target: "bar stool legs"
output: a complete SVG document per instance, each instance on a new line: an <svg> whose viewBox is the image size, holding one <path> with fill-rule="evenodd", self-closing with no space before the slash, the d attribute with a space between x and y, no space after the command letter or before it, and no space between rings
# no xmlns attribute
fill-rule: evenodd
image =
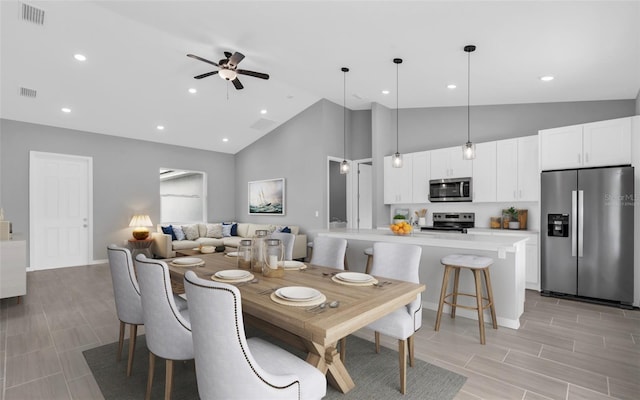
<svg viewBox="0 0 640 400"><path fill-rule="evenodd" d="M480 337L480 343L484 345L486 341L485 335L484 318L484 310L489 308L491 313L492 323L493 328L497 330L497 322L489 270L489 266L494 262L491 258L468 255L451 255L443 258L441 262L445 267L435 326L435 331L439 331L444 304L449 304L451 307L451 318L455 318L456 308L460 307L477 311ZM474 280L475 294L463 293L459 292L459 278L461 268L467 268L474 274ZM467 306L458 303L458 295L463 296L476 297L476 306ZM453 292L447 293L450 277L452 270L454 274ZM482 280L483 275L484 277L487 297L483 297ZM450 296L451 301L447 301Z"/></svg>
<svg viewBox="0 0 640 400"><path fill-rule="evenodd" d="M371 247L372 248L367 248L364 250L364 254L367 255L367 259L365 271L366 274L369 274L372 266L373 258L373 248Z"/></svg>

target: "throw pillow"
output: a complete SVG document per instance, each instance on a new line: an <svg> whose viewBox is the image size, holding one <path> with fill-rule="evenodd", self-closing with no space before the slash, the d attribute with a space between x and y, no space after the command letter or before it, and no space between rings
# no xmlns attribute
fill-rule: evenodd
<svg viewBox="0 0 640 400"><path fill-rule="evenodd" d="M284 226L286 227L282 228L280 232L285 233L291 233L291 229L287 226Z"/></svg>
<svg viewBox="0 0 640 400"><path fill-rule="evenodd" d="M230 237L231 235L231 231L232 225L228 225L224 224L222 226L222 236L225 237Z"/></svg>
<svg viewBox="0 0 640 400"><path fill-rule="evenodd" d="M181 226L180 226L177 225L172 227L174 233L176 238L176 240L180 241L181 240L185 240L186 238L186 237L183 230Z"/></svg>
<svg viewBox="0 0 640 400"><path fill-rule="evenodd" d="M162 226L161 228L163 233L166 234L171 235L171 240L177 240L172 225L168 225L170 226Z"/></svg>
<svg viewBox="0 0 640 400"><path fill-rule="evenodd" d="M199 230L197 224L194 224L190 225L183 225L182 228L187 240L195 240L199 238Z"/></svg>
<svg viewBox="0 0 640 400"><path fill-rule="evenodd" d="M237 223L235 223L231 225L230 235L233 236L238 236L237 227L238 229L238 227Z"/></svg>
<svg viewBox="0 0 640 400"><path fill-rule="evenodd" d="M221 238L223 237L222 232L222 224L217 223L219 224L206 224L207 228L206 237L211 238Z"/></svg>

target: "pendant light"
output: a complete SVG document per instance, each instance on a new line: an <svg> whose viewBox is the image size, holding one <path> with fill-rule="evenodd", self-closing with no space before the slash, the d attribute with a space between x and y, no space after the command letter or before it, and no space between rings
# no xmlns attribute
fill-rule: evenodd
<svg viewBox="0 0 640 400"><path fill-rule="evenodd" d="M392 162L392 167L397 168L402 168L403 164L402 156L399 152L399 117L398 94L399 89L398 80L398 75L399 65L404 61L400 58L394 58L393 61L396 65L396 151L393 155L391 160Z"/></svg>
<svg viewBox="0 0 640 400"><path fill-rule="evenodd" d="M473 53L476 49L476 45L468 45L464 47L464 51L468 53L468 86L467 84L468 92L467 117L467 123L468 139L466 143L462 146L463 156L463 160L471 160L475 158L475 145L471 142L470 137L470 56L472 51Z"/></svg>
<svg viewBox="0 0 640 400"><path fill-rule="evenodd" d="M349 72L349 69L345 67L342 67L341 70L343 73L343 143L343 160L340 165L340 174L346 174L349 172L350 168L349 162L346 159L346 73Z"/></svg>

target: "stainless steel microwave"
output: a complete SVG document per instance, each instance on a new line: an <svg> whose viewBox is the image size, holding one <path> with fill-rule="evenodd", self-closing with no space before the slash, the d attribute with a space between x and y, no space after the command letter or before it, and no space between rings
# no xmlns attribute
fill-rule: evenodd
<svg viewBox="0 0 640 400"><path fill-rule="evenodd" d="M463 178L435 179L429 181L429 195L428 197L431 202L468 202L472 201L472 178L468 177Z"/></svg>

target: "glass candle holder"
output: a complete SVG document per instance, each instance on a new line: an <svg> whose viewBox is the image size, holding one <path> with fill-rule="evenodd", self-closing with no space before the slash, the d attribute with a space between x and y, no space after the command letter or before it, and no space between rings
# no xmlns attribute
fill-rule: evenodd
<svg viewBox="0 0 640 400"><path fill-rule="evenodd" d="M238 248L237 265L239 269L247 269L247 270L251 269L252 242L252 240L246 239L241 240Z"/></svg>
<svg viewBox="0 0 640 400"><path fill-rule="evenodd" d="M268 239L265 241L264 252L264 262L262 272L265 277L280 277L284 275L284 267L282 261L284 257L284 248L281 241L278 239Z"/></svg>
<svg viewBox="0 0 640 400"><path fill-rule="evenodd" d="M268 230L256 230L254 238L252 240L251 263L251 268L253 272L261 273L263 269L264 263L264 258L263 254L264 250L265 240L268 234Z"/></svg>

